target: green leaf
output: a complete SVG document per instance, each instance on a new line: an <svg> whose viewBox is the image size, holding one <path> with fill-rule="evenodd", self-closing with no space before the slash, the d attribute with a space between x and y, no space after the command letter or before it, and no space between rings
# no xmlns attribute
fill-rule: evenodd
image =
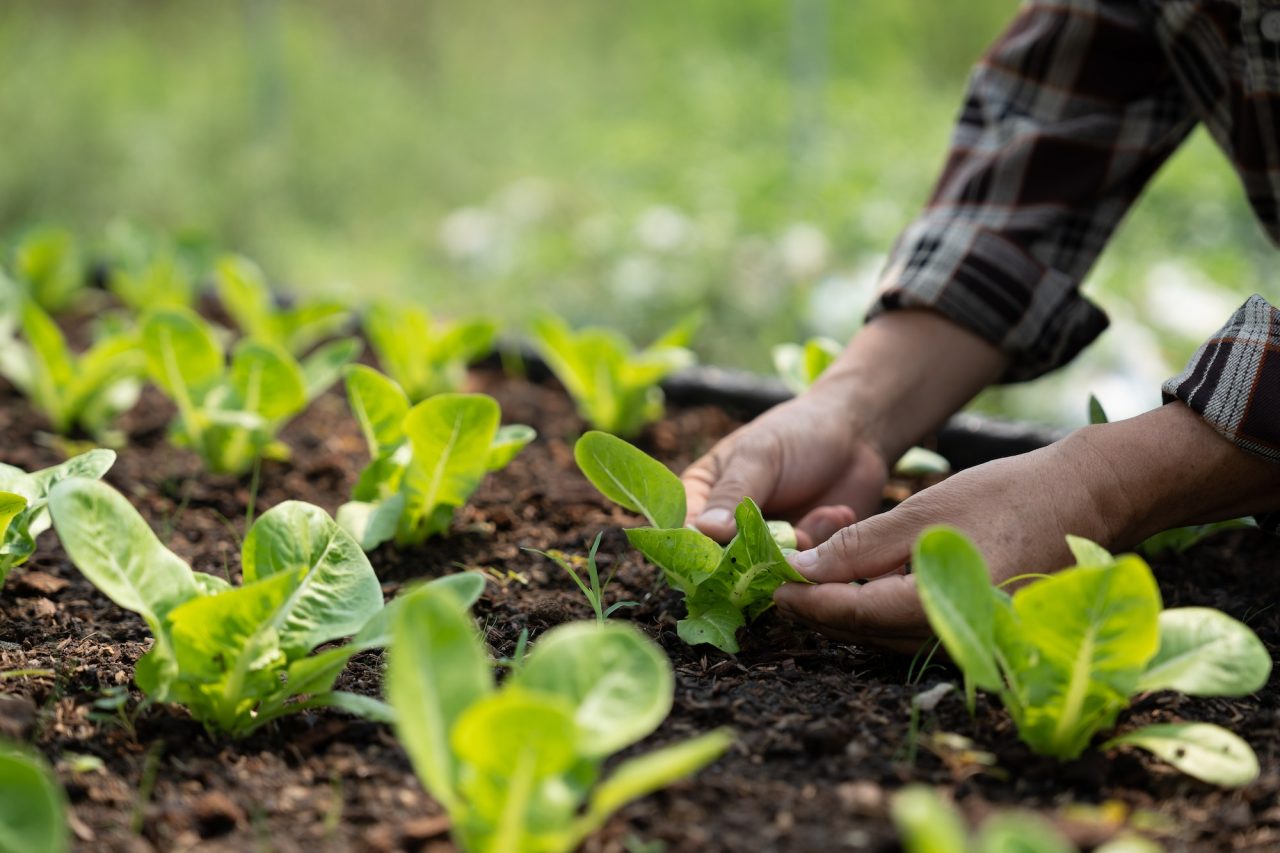
<svg viewBox="0 0 1280 853"><path fill-rule="evenodd" d="M955 853L968 849L967 829L956 809L944 800L932 789L923 785L910 785L895 794L890 802L890 813L901 840L905 853Z"/></svg>
<svg viewBox="0 0 1280 853"><path fill-rule="evenodd" d="M680 527L668 529L647 527L628 529L624 531L630 543L650 561L662 569L669 584L688 595L692 594L698 585L716 570L724 556L724 548L698 530Z"/></svg>
<svg viewBox="0 0 1280 853"><path fill-rule="evenodd" d="M1105 424L1109 422L1108 417L1100 402L1095 395L1090 394L1088 408L1088 420L1091 425Z"/></svg>
<svg viewBox="0 0 1280 853"><path fill-rule="evenodd" d="M61 853L69 848L66 811L67 807L65 794L44 762L26 752L0 742L0 853Z"/></svg>
<svg viewBox="0 0 1280 853"><path fill-rule="evenodd" d="M586 622L556 626L539 641L513 679L515 684L528 690L555 695L567 701L578 730L577 754L600 759L642 739L656 729L670 711L674 687L674 673L661 649L634 627L621 623L601 624Z"/></svg>
<svg viewBox="0 0 1280 853"><path fill-rule="evenodd" d="M1112 724L1120 709L1125 708L1143 670L1157 651L1160 596L1149 567L1138 557L1124 554L1108 567L1077 567L1020 589L1013 597L1013 606L1023 631L1023 639L1038 651L1038 663L1034 671L1023 674L1030 701L1021 728L1022 738L1037 752L1064 758L1077 757L1095 732Z"/></svg>
<svg viewBox="0 0 1280 853"><path fill-rule="evenodd" d="M231 255L220 259L216 266L214 280L219 300L238 326L244 336L283 345L274 315L271 294L264 275L260 267L247 257L236 255Z"/></svg>
<svg viewBox="0 0 1280 853"><path fill-rule="evenodd" d="M541 694L519 689L505 688L500 692L478 699L461 714L452 730L450 741L455 756L470 769L499 778L508 778L519 764L526 763L534 778L539 780L565 773L578 759L575 749L579 733L575 725L572 705L568 699L554 694Z"/></svg>
<svg viewBox="0 0 1280 853"><path fill-rule="evenodd" d="M621 439L603 432L592 431L583 435L575 445L574 453L579 469L604 496L627 509L644 515L655 528L679 528L683 526L686 512L686 497L682 482L667 467Z"/></svg>
<svg viewBox="0 0 1280 853"><path fill-rule="evenodd" d="M1038 816L1028 813L999 813L985 821L978 835L975 846L976 853L1076 853L1076 848L1062 837L1052 825Z"/></svg>
<svg viewBox="0 0 1280 853"><path fill-rule="evenodd" d="M372 551L394 537L406 504L406 499L404 493L398 493L382 501L377 502L351 501L339 507L337 515L337 523L352 536L366 552Z"/></svg>
<svg viewBox="0 0 1280 853"><path fill-rule="evenodd" d="M946 458L937 453L921 447L911 447L895 464L893 469L894 475L908 477L918 477L934 474L948 474L951 470L950 464Z"/></svg>
<svg viewBox="0 0 1280 853"><path fill-rule="evenodd" d="M358 338L350 337L333 341L321 346L303 360L300 365L304 381L306 400L314 400L342 378L344 369L359 357L363 349L363 344Z"/></svg>
<svg viewBox="0 0 1280 853"><path fill-rule="evenodd" d="M496 433L490 447L486 468L490 471L497 471L506 467L522 449L535 439L537 435L536 431L531 427L519 424L501 426Z"/></svg>
<svg viewBox="0 0 1280 853"><path fill-rule="evenodd" d="M1226 787L1239 787L1256 779L1259 774L1259 765L1255 754L1246 742L1231 732L1218 726L1205 723L1177 723L1152 725L1109 740L1102 748L1107 749L1122 745L1132 745L1147 750L1184 773L1206 782Z"/></svg>
<svg viewBox="0 0 1280 853"><path fill-rule="evenodd" d="M251 527L242 545L242 567L246 584L283 573L293 579L287 609L272 625L279 632L282 646L291 657L304 653L322 642L357 633L382 605L381 585L360 545L319 507L298 501L287 501L267 511Z"/></svg>
<svg viewBox="0 0 1280 853"><path fill-rule="evenodd" d="M177 401L187 400L189 405L198 404L207 390L221 379L225 371L223 350L208 325L193 312L180 308L169 308L151 312L142 321L142 343L149 375L158 386Z"/></svg>
<svg viewBox="0 0 1280 853"><path fill-rule="evenodd" d="M270 421L286 419L303 410L308 402L305 379L298 364L286 351L275 345L249 340L237 345L232 358L230 381L241 410L257 414Z"/></svg>
<svg viewBox="0 0 1280 853"><path fill-rule="evenodd" d="M9 492L0 491L0 542L3 542L4 538L13 519L27 508L27 497Z"/></svg>
<svg viewBox="0 0 1280 853"><path fill-rule="evenodd" d="M404 421L410 407L409 399L397 384L377 371L363 365L351 365L343 369L350 407L356 416L369 447L371 456L377 457L405 442Z"/></svg>
<svg viewBox="0 0 1280 853"><path fill-rule="evenodd" d="M50 492L49 507L54 526L71 561L100 591L119 606L141 615L159 642L167 632L163 624L173 610L201 594L188 565L162 545L145 521L120 493L100 481L73 478L59 483Z"/></svg>
<svg viewBox="0 0 1280 853"><path fill-rule="evenodd" d="M987 690L998 691L1003 685L996 657L993 603L990 577L984 560L972 543L956 529L945 527L932 527L925 531L915 544L912 560L912 569L923 606L931 627L949 654L963 672L967 683Z"/></svg>
<svg viewBox="0 0 1280 853"><path fill-rule="evenodd" d="M388 700L397 713L397 733L426 789L452 814L461 806L457 789L460 766L450 744L450 733L466 709L494 691L491 663L473 627L471 617L454 595L429 585L417 588L398 599L392 624L393 641L389 653L385 689Z"/></svg>
<svg viewBox="0 0 1280 853"><path fill-rule="evenodd" d="M26 286L35 302L47 311L58 312L69 306L84 288L86 283L83 261L71 233L61 228L41 228L26 234L16 248L14 254L13 269L15 274Z"/></svg>
<svg viewBox="0 0 1280 853"><path fill-rule="evenodd" d="M733 743L733 735L728 729L720 729L622 762L608 779L600 784L591 795L587 812L573 835L579 841L588 834L603 825L610 815L627 804L697 772L723 755Z"/></svg>
<svg viewBox="0 0 1280 853"><path fill-rule="evenodd" d="M1164 610L1159 616L1159 650L1149 663L1138 684L1140 690L1169 689L1196 696L1241 696L1262 689L1269 677L1273 663L1267 650L1250 627L1212 608L1189 607Z"/></svg>
<svg viewBox="0 0 1280 853"><path fill-rule="evenodd" d="M401 526L401 539L407 542L417 542L428 536L447 531L453 509L464 505L487 471L490 448L498 428L500 412L497 402L486 395L440 394L415 406L405 419L405 429L412 447L412 458L403 475L402 489L406 497L405 519L408 523Z"/></svg>
<svg viewBox="0 0 1280 853"><path fill-rule="evenodd" d="M740 649L736 639L736 631L747 623L741 610L725 598L711 597L704 601L694 596L686 600L688 615L677 623L677 634L687 645L709 644L729 654L736 654Z"/></svg>
<svg viewBox="0 0 1280 853"><path fill-rule="evenodd" d="M1106 567L1115 561L1113 555L1100 545L1085 538L1067 534L1066 541L1078 566Z"/></svg>

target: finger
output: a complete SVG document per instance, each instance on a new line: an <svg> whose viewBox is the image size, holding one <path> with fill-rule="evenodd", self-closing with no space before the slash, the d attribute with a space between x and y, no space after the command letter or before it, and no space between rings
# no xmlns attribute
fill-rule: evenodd
<svg viewBox="0 0 1280 853"><path fill-rule="evenodd" d="M811 549L799 552L787 558L793 567L808 579L817 583L843 583L880 576L898 569L907 562L920 526L914 519L914 514L906 514L899 508L845 527Z"/></svg>
<svg viewBox="0 0 1280 853"><path fill-rule="evenodd" d="M797 544L803 550L808 550L826 541L839 530L855 523L857 514L849 507L840 505L834 506L820 506L811 511L796 523Z"/></svg>
<svg viewBox="0 0 1280 853"><path fill-rule="evenodd" d="M914 578L908 575L892 575L860 585L836 583L812 585L794 583L784 584L775 593L775 602L783 614L802 621L837 641L870 644L905 651L913 651L932 634L917 593Z"/></svg>
<svg viewBox="0 0 1280 853"><path fill-rule="evenodd" d="M773 444L743 441L733 447L721 465L713 450L709 465L700 466L696 463L685 475L686 492L706 490L706 497L695 515L692 506L689 511L692 523L705 534L719 541L728 541L736 531L733 512L743 497L750 497L760 504L765 505L776 484L778 456Z"/></svg>

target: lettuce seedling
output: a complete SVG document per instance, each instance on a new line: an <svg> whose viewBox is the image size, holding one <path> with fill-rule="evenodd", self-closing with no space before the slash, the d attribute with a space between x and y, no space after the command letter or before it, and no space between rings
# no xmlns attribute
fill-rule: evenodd
<svg viewBox="0 0 1280 853"><path fill-rule="evenodd" d="M352 501L339 508L338 520L368 551L394 537L398 545L414 545L447 532L456 510L463 506L488 472L503 469L537 434L532 428L522 425L499 426L501 408L493 398L478 394L439 394L411 408L408 397L396 382L368 367L354 364L346 369L347 395L369 445L371 461L359 476Z"/></svg>
<svg viewBox="0 0 1280 853"><path fill-rule="evenodd" d="M135 682L152 701L182 703L208 730L240 737L281 716L307 708L331 706L385 720L390 715L378 700L334 690L334 682L352 655L387 643L381 586L360 546L320 508L291 500L264 513L247 532L241 551L243 586L233 586L217 576L194 572L184 561L164 547L148 525L123 496L105 484L74 478L55 486L48 501L54 525L72 562L107 598L142 617L156 640L136 667ZM353 635L353 642L312 655L314 648Z"/></svg>
<svg viewBox="0 0 1280 853"><path fill-rule="evenodd" d="M26 233L14 247L12 262L13 274L28 296L47 312L55 313L67 309L85 289L86 283L85 265L74 238L67 230L56 228L42 228Z"/></svg>
<svg viewBox="0 0 1280 853"><path fill-rule="evenodd" d="M69 849L66 795L45 762L26 750L0 740L0 851L7 853L61 853Z"/></svg>
<svg viewBox="0 0 1280 853"><path fill-rule="evenodd" d="M222 304L246 337L276 345L296 356L301 356L318 343L343 329L351 315L342 303L331 301L306 302L287 308L278 307L261 269L247 257L226 256L218 262L215 274L217 293Z"/></svg>
<svg viewBox="0 0 1280 853"><path fill-rule="evenodd" d="M986 564L972 543L955 530L939 526L923 533L913 551L913 572L930 625L963 673L971 710L976 687L996 693L1013 718L1022 739L1037 753L1067 759L1078 757L1096 733L1110 728L1137 692L1168 689L1196 696L1241 696L1259 689L1268 679L1272 662L1263 644L1246 625L1209 608L1176 608L1163 611L1159 592L1148 564L1135 554L1114 557L1087 539L1067 538L1078 565L1025 586L1011 596L990 584ZM1246 743L1230 732L1207 723L1147 727L1110 740L1102 748L1125 744L1146 748L1191 776L1228 787L1246 783L1258 774L1257 758Z"/></svg>
<svg viewBox="0 0 1280 853"><path fill-rule="evenodd" d="M468 364L492 351L497 328L492 321L482 318L453 322L436 321L421 305L377 303L366 312L363 323L366 336L383 370L399 384L412 402L417 403L439 393L458 391L464 386Z"/></svg>
<svg viewBox="0 0 1280 853"><path fill-rule="evenodd" d="M171 248L156 249L146 260L136 260L128 264L110 269L107 276L107 288L126 308L139 313L162 308L189 308L194 305L197 293L195 277L178 252Z"/></svg>
<svg viewBox="0 0 1280 853"><path fill-rule="evenodd" d="M602 494L627 509L645 515L651 526L625 530L629 542L662 570L670 586L683 592L688 615L677 624L678 636L688 644L708 643L730 654L739 650L735 632L773 605L773 592L784 582L808 583L787 563L782 548L795 548L795 535L789 524L766 523L753 500L744 497L735 512L738 534L724 547L695 529L683 527L686 511L686 496L680 480L665 466L619 438L596 430L585 434L575 445L575 458L580 469Z"/></svg>
<svg viewBox="0 0 1280 853"><path fill-rule="evenodd" d="M129 331L104 335L82 354L73 354L55 321L32 299L22 301L18 316L23 340L13 340L0 345L0 372L45 415L56 433L66 435L78 429L104 443L119 443L122 437L112 434L110 428L120 414L134 406L141 391L146 362L136 334Z"/></svg>
<svg viewBox="0 0 1280 853"><path fill-rule="evenodd" d="M143 321L141 335L149 377L175 402L179 414L170 431L173 443L196 451L212 472L242 474L260 457L288 458L288 448L274 439L279 428L340 377L342 368L358 356L362 345L355 338L340 340L321 348L300 363L275 344L245 339L236 345L228 368L223 348L213 329L192 311L173 307L149 313Z"/></svg>
<svg viewBox="0 0 1280 853"><path fill-rule="evenodd" d="M116 460L116 452L106 449L96 449L72 458L58 465L31 473L10 465L0 464L0 588L11 570L24 562L34 553L38 536L50 527L51 521L47 509L48 497L51 489L60 482L71 477L94 479L101 478Z"/></svg>
<svg viewBox="0 0 1280 853"><path fill-rule="evenodd" d="M731 744L731 735L723 729L619 763L608 778L601 779L604 762L613 754L647 737L668 716L672 703L675 676L663 651L636 628L622 623L572 623L549 630L499 688L495 684L493 665L469 614L456 595L423 587L404 596L393 622L386 685L387 696L396 713L398 733L426 790L449 812L455 842L470 851L538 851L548 853L573 850L618 808L696 771L720 756Z"/></svg>
<svg viewBox="0 0 1280 853"><path fill-rule="evenodd" d="M985 820L977 833L970 836L961 813L930 787L918 784L908 786L894 794L890 804L891 817L900 837L905 853L1012 853L1017 850L1038 853L1076 853L1076 847L1061 836L1052 824L1029 812L1006 811L995 814Z"/></svg>
<svg viewBox="0 0 1280 853"><path fill-rule="evenodd" d="M575 332L560 318L545 314L533 322L531 332L538 352L576 403L580 415L594 428L623 437L633 437L646 425L661 418L663 413L663 393L658 383L673 372L692 365L696 358L687 347L699 319L696 315L683 321L647 348L638 352L624 336L611 329L590 327Z"/></svg>
<svg viewBox="0 0 1280 853"><path fill-rule="evenodd" d="M775 346L772 351L773 362L778 375L793 394L800 394L807 390L836 359L842 351L842 347L837 341L824 337L812 337L803 344L788 343Z"/></svg>

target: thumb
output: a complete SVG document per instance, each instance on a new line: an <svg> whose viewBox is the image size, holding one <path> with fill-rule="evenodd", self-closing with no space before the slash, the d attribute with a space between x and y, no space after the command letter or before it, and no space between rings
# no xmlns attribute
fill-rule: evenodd
<svg viewBox="0 0 1280 853"><path fill-rule="evenodd" d="M725 542L735 534L734 510L743 497L749 497L763 505L770 499L778 477L778 454L774 445L742 440L722 457L713 453L695 463L682 477L689 497L689 522L714 539Z"/></svg>
<svg viewBox="0 0 1280 853"><path fill-rule="evenodd" d="M791 555L788 559L791 565L807 579L816 583L846 583L856 580L877 577L893 572L903 567L909 559L913 543L921 526L899 514L898 510L892 510L841 529L817 547Z"/></svg>

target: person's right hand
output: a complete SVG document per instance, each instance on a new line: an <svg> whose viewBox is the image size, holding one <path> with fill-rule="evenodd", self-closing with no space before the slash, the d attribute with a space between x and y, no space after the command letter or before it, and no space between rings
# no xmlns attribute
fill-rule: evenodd
<svg viewBox="0 0 1280 853"><path fill-rule="evenodd" d="M879 505L888 470L883 454L861 436L844 400L816 389L781 405L729 435L682 474L688 501L687 522L723 543L735 533L733 511L743 496L755 499L766 517L795 521L802 549L818 545L838 530L874 513Z"/></svg>

